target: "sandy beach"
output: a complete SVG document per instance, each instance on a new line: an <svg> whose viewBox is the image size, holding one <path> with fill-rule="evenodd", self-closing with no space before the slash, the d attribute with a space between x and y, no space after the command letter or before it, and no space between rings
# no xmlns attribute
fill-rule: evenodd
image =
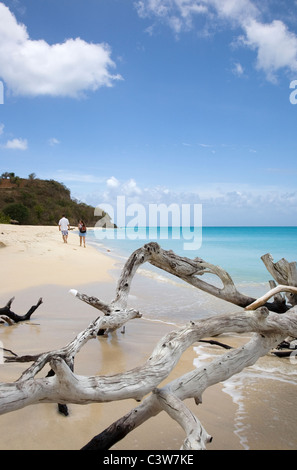
<svg viewBox="0 0 297 470"><path fill-rule="evenodd" d="M108 271L113 267L113 261L107 256L94 256L95 249L90 247L86 248L80 247L78 235L70 231L67 245L62 242L62 237L57 227L24 226L0 225L0 246L2 242L1 259L5 260L5 283L1 283L0 293L14 289L18 290L42 284L53 284L69 286L75 283L85 284L96 281L111 280Z"/></svg>
<svg viewBox="0 0 297 470"><path fill-rule="evenodd" d="M69 295L69 289L74 288L84 293L109 301L113 299L116 283L114 274L115 262L109 252L103 253L90 246L80 247L77 233L70 231L68 243L64 244L57 227L39 227L0 225L0 251L2 270L0 289L0 306L4 306L11 297L15 297L12 308L16 313L23 314L42 296L43 302L29 321L10 326L0 324L0 338L5 348L10 349L21 355L42 352L64 346L98 316L98 311ZM131 399L107 404L69 405L70 415L66 417L59 415L55 404L34 405L5 415L0 416L0 450L30 449L59 450L78 450L93 437L138 404ZM150 354L155 344L164 334L173 329L172 325L140 318L127 323L125 334L117 332L109 337L89 341L76 358L75 372L82 375L111 374L130 369L143 363ZM203 404L197 407L192 399L186 403L197 416L213 439L207 450L243 450L244 446L235 431L237 406L229 395L222 391L222 385L218 384L207 390L203 396ZM164 413L160 413L115 445L114 449L136 450L145 449L179 449L184 436L182 429ZM269 420L269 406L262 406L261 396L255 398L255 407L249 404L251 449L293 449L297 441L285 424L285 411L279 423L283 436L281 441L271 425L265 426ZM169 376L166 383L192 369L196 356L195 349L191 348L183 354L179 363ZM28 366L23 364L0 364L0 382L15 381ZM293 406L289 417L294 422L296 412ZM294 400L292 395L285 397L287 401Z"/></svg>

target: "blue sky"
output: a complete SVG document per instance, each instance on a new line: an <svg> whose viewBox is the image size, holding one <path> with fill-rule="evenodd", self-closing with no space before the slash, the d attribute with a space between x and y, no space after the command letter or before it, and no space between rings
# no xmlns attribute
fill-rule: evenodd
<svg viewBox="0 0 297 470"><path fill-rule="evenodd" d="M4 103L0 105L0 172L12 171L23 178L34 172L39 178L61 180L71 191L72 196L95 206L104 203L114 204L117 196L125 196L128 203L203 204L203 225L297 225L297 138L297 107L294 81L297 77L297 1L251 0L81 0L9 0L0 4L0 78L4 86Z"/></svg>

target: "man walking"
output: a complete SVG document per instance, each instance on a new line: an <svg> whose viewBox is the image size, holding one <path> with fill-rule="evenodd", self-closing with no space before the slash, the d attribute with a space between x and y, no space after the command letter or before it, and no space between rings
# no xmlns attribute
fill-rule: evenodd
<svg viewBox="0 0 297 470"><path fill-rule="evenodd" d="M67 243L68 237L68 231L70 228L69 220L66 218L64 214L63 215L59 222L59 230L60 232L61 230L62 236L64 243Z"/></svg>

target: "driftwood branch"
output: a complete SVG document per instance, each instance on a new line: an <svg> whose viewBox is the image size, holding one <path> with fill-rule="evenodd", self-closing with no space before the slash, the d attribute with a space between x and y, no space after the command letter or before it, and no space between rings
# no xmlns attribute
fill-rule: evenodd
<svg viewBox="0 0 297 470"><path fill-rule="evenodd" d="M243 370L244 368L254 364L257 360L277 345L284 333L278 334L273 333L269 334L265 327L265 332L255 334L252 338L245 346L229 351L223 355L216 358L209 364L191 371L168 384L160 390L165 392L169 391L179 399L184 400L190 398L194 398L197 405L202 403L202 396L204 391L210 386L228 379L235 374ZM163 410L161 405L156 398L156 394L154 393L145 398L140 405L132 410L94 438L81 449L84 450L106 450L125 437L128 433L142 424L147 420L155 416ZM252 318L245 317L248 322L254 318L255 324L264 325L268 320L272 320L271 331L275 331L274 320L277 324L280 319L286 323L287 321L285 317L274 314L268 314L266 307L254 312L250 312ZM218 322L220 325L224 317L230 320L230 316L226 315L211 319L205 320L205 322ZM289 314L288 322L291 323L291 319L295 324L292 330L296 331L297 324L296 313ZM239 332L235 326L245 318L240 316L240 320L232 316L231 321L234 320L234 326L235 330L230 330ZM207 444L208 440L205 436L201 447Z"/></svg>
<svg viewBox="0 0 297 470"><path fill-rule="evenodd" d="M172 251L163 250L157 243L152 242L143 246L137 250L130 256L123 269L117 287L117 295L115 301L126 305L133 277L137 270L143 263L147 262L177 277L199 289L210 294L240 307L244 308L253 303L256 299L243 294L238 291L230 275L222 268L209 263L199 258L191 259L177 255ZM264 305L271 311L282 313L288 310L291 307L277 301ZM214 274L222 285L218 287L200 279L204 274ZM293 270L291 266L290 271L292 276ZM296 287L297 285L297 274L296 276Z"/></svg>
<svg viewBox="0 0 297 470"><path fill-rule="evenodd" d="M229 332L244 333L257 332L257 342L252 342L250 346L228 352L220 361L220 365L210 366L207 375L199 376L199 381L187 380L187 386L183 383L183 399L193 397L199 402L207 378L206 387L225 379L225 373L229 377L243 368L254 363L261 356L277 345L288 335L297 336L297 320L295 312L289 312L280 316L274 313L268 314L267 308L263 307L258 310L250 312L241 312L229 315L224 315L191 323L166 335L157 345L144 365L126 372L110 376L95 376L87 377L74 375L60 354L47 354L51 366L56 376L37 379L33 377L32 370L22 375L20 379L10 384L0 384L0 414L6 413L36 403L48 402L55 403L68 403L85 404L95 402L105 402L130 398L140 400L160 384L166 378L178 361L182 353L191 345L202 338ZM71 344L74 349L77 345Z"/></svg>
<svg viewBox="0 0 297 470"><path fill-rule="evenodd" d="M141 404L89 442L83 449L107 449L149 418L162 411L166 412L181 425L186 433L183 449L204 449L211 438L199 421L186 407L183 402L186 398L194 398L196 404L202 403L202 394L209 386L227 379L255 362L289 336L297 338L297 322L296 309L281 296L282 291L292 296L296 295L297 281L295 264L284 262L275 265L267 254L264 260L275 280L270 282L271 291L260 299L254 299L239 292L229 274L221 268L197 258L193 260L181 257L170 251L164 251L157 243L149 243L133 253L126 262L119 279L114 300L107 303L95 297L91 297L72 289L71 293L78 299L102 312L89 326L64 347L32 356L6 356L6 362L33 362L15 383L0 384L0 415L37 403L58 403L62 406L70 403L85 404L127 399L143 400ZM178 277L193 286L245 309L235 313L208 318L187 324L169 333L160 340L145 363L131 370L108 376L81 376L74 373L74 358L88 340L121 328L130 319L142 317L138 310L128 309L128 298L133 278L138 268L146 261ZM244 347L229 350L206 366L192 371L160 388L160 384L167 378L185 350L195 343L201 341L216 342L208 339L225 333L244 333L253 334L251 339ZM219 287L201 279L203 274L213 273L220 283ZM35 377L48 363L51 369L46 377ZM276 287L275 282L282 279L282 284ZM10 311L11 300L5 308ZM268 303L272 295L275 299Z"/></svg>
<svg viewBox="0 0 297 470"><path fill-rule="evenodd" d="M185 432L186 438L181 448L183 450L206 450L206 444L211 442L212 438L203 427L197 418L175 394L167 390L156 389L153 393L155 393L161 408L173 419L178 422Z"/></svg>
<svg viewBox="0 0 297 470"><path fill-rule="evenodd" d="M247 305L246 310L253 310L263 305L272 297L282 292L288 292L294 296L297 294L297 287L291 286L280 285L275 287L269 291L264 295L258 299L248 306Z"/></svg>
<svg viewBox="0 0 297 470"><path fill-rule="evenodd" d="M39 299L36 305L31 306L27 313L23 315L19 315L11 311L11 305L15 298L14 297L9 300L5 306L5 307L0 308L0 317L2 317L10 324L17 323L28 320L32 317L31 316L35 311L42 303L42 298ZM9 319L13 322L10 322L6 319Z"/></svg>
<svg viewBox="0 0 297 470"><path fill-rule="evenodd" d="M271 254L268 253L262 256L261 258L266 268L279 285L283 285L297 287L297 269L296 262L289 262L283 258L274 264ZM297 305L297 297L296 292L289 292L287 295L287 299L292 306Z"/></svg>

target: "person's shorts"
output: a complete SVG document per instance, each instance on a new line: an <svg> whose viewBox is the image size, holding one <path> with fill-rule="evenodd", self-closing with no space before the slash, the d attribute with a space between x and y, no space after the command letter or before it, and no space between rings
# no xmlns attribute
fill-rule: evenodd
<svg viewBox="0 0 297 470"><path fill-rule="evenodd" d="M81 237L85 237L86 236L86 232L79 232L79 236Z"/></svg>
<svg viewBox="0 0 297 470"><path fill-rule="evenodd" d="M68 230L63 230L61 231L63 236L67 236L68 234Z"/></svg>

